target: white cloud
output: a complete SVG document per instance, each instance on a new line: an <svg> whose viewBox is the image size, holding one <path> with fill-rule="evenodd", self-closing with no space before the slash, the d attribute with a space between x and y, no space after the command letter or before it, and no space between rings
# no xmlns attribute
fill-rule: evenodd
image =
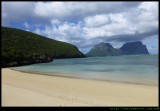
<svg viewBox="0 0 160 111"><path fill-rule="evenodd" d="M102 25L109 24L111 21L109 16L104 14L99 15L91 16L84 18L85 25L88 27L97 27Z"/></svg>
<svg viewBox="0 0 160 111"><path fill-rule="evenodd" d="M61 22L57 19L53 19L52 21L51 19L51 24L54 25L60 25Z"/></svg>
<svg viewBox="0 0 160 111"><path fill-rule="evenodd" d="M38 28L33 32L44 35L50 38L62 41L69 42L73 44L75 44L79 43L80 40L83 39L84 36L83 33L81 26L81 23L80 22L77 24L66 22L62 22L58 21L59 24L62 24L57 26L54 25L55 23L55 22L51 21L52 25L46 25L44 29L41 30ZM56 25L57 23L56 21L56 23Z"/></svg>
<svg viewBox="0 0 160 111"><path fill-rule="evenodd" d="M137 6L141 3L139 2L135 3L128 5L130 6L126 5L129 3L125 2L37 2L35 6L35 10L34 11L37 16L46 18L51 19L60 19L67 20L75 18L78 19L83 18L87 16L98 14L111 13L115 13L119 12L124 11L123 8L130 8L128 9L135 7L133 6Z"/></svg>
<svg viewBox="0 0 160 111"><path fill-rule="evenodd" d="M24 24L25 28L27 28L27 29L31 27L29 25L26 21Z"/></svg>
<svg viewBox="0 0 160 111"><path fill-rule="evenodd" d="M151 16L149 17L144 20L149 20L147 21L154 20L158 20L158 9L157 11L158 7L158 2L144 2L137 8L140 10L142 10L140 11L144 13L141 13L140 17L143 18L147 16Z"/></svg>
<svg viewBox="0 0 160 111"><path fill-rule="evenodd" d="M90 39L98 37L111 37L115 35L126 34L135 34L135 28L133 27L129 27L132 26L129 21L128 21L124 18L123 14L108 14L104 15L104 14L102 15L97 15L94 17L90 16L92 17L87 17L87 20L86 18L84 19L86 27L84 27L84 30L88 39ZM103 18L103 21L96 19L94 19L98 17L99 18ZM104 24L99 26L97 25L102 24L102 23ZM97 22L100 21L102 22ZM92 25L93 24L95 25Z"/></svg>
<svg viewBox="0 0 160 111"><path fill-rule="evenodd" d="M3 19L3 23L7 18L7 20L11 20L15 19L20 20L24 19L31 18L36 21L41 23L42 20L46 22L51 22L49 21L53 19L70 20L75 19L80 20L84 18L85 17L97 14L101 14L112 13L122 12L123 10L123 8L131 9L140 4L140 2L136 2L132 3L132 1L130 4L126 2L2 2L2 17L6 19Z"/></svg>
<svg viewBox="0 0 160 111"><path fill-rule="evenodd" d="M154 10L156 10L155 12L157 12L158 8L158 6L156 2L150 4L150 2L145 2L147 3L142 3L137 9L133 9L120 13L102 14L97 15L93 16L88 16L88 17L84 19L85 26L84 30L88 39L90 39L98 37L107 37L105 38L111 37L117 35L127 35L125 34L134 35L136 38L136 34L142 34L144 33L151 32L158 29L158 18L155 17L158 17L158 13L155 13L154 14ZM144 7L146 8L146 6L148 6L150 7L146 9L148 10L144 10L143 6Z"/></svg>
<svg viewBox="0 0 160 111"><path fill-rule="evenodd" d="M57 18L66 16L68 13L68 9L67 11L65 7L67 6L63 6L66 4L63 2L38 2L37 4L36 2L35 10L34 11L37 16L46 17L53 17Z"/></svg>
<svg viewBox="0 0 160 111"><path fill-rule="evenodd" d="M41 35L44 35L42 31L43 30L41 30L38 28L37 27L34 31L34 33Z"/></svg>
<svg viewBox="0 0 160 111"><path fill-rule="evenodd" d="M57 40L68 42L78 46L80 48L87 48L99 42L106 40L106 41L110 38L114 38L111 42L119 44L120 43L115 42L114 36L119 37L119 41L121 36L125 42L122 35L128 36L128 40L134 37L138 40L142 40L142 38L147 38L147 35L145 34L154 32L153 35L155 34L156 30L158 30L158 2L2 2L2 25L11 25L10 22L21 22L27 29L31 27L36 27L31 31ZM136 37L141 34L146 36L146 37ZM28 22L28 19L33 22L31 23ZM117 45L117 47L121 45Z"/></svg>
<svg viewBox="0 0 160 111"><path fill-rule="evenodd" d="M43 30L36 30L36 32L40 33L54 39L71 43L75 45L76 45L83 50L83 48L89 47L96 44L97 43L106 40L103 38L112 38L113 36L126 35L132 35L134 36L128 36L128 40L130 37L132 38L138 34L143 34L151 31L154 29L158 29L158 22L155 18L156 16L149 19L146 17L148 16L156 14L156 13L151 12L152 8L146 10L142 10L142 6L145 4L141 4L138 8L139 9L132 10L134 9L129 10L119 13L115 13L99 14L88 16L83 19L77 23L73 23L65 21L62 21L58 19L51 19L50 24L52 25L46 25L45 29ZM117 42L115 40L110 42L116 47L120 47L124 42ZM146 18L142 17L140 13L144 13L143 14ZM141 39L140 37L139 40Z"/></svg>

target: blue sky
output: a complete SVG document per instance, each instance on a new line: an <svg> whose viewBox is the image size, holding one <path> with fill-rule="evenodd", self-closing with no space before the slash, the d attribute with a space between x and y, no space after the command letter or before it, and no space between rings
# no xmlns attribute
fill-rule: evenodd
<svg viewBox="0 0 160 111"><path fill-rule="evenodd" d="M13 27L36 33L54 39L61 41L67 42L75 45L84 53L88 52L92 46L101 42L108 42L112 44L116 48L120 48L125 42L136 41L142 41L146 45L148 49L151 54L157 54L158 52L158 2L2 2L2 26Z"/></svg>

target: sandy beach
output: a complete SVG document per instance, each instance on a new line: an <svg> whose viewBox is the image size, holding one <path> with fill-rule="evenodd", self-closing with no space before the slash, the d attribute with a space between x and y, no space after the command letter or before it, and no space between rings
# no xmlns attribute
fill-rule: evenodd
<svg viewBox="0 0 160 111"><path fill-rule="evenodd" d="M27 73L15 71L8 68L3 68L2 71L2 106L158 106L158 86L150 86L130 84L110 82L105 81L87 80L72 78L59 77L34 74Z"/></svg>

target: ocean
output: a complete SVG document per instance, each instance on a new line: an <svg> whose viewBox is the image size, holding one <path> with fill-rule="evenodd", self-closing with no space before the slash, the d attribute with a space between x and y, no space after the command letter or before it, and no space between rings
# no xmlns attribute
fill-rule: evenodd
<svg viewBox="0 0 160 111"><path fill-rule="evenodd" d="M103 81L118 82L133 84L144 85L158 85L158 59L158 55L127 55L123 56L117 56L97 57L78 58L70 59L56 59L49 63L43 63L25 66L17 67L12 68L15 70L26 72L41 74L51 75L58 76L71 77L85 79L90 79Z"/></svg>

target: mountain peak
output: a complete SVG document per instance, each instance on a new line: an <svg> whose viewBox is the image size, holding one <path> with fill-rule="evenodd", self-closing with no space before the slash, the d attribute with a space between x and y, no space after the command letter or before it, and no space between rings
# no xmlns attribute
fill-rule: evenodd
<svg viewBox="0 0 160 111"><path fill-rule="evenodd" d="M149 53L147 49L145 44L144 46L141 41L136 41L134 42L129 42L124 44L120 49L124 51L122 52L126 55L130 55L141 54L149 54Z"/></svg>
<svg viewBox="0 0 160 111"><path fill-rule="evenodd" d="M112 47L113 46L109 43L106 43L102 42L98 44L93 47L86 55L89 56L109 56L120 55L121 53L121 51Z"/></svg>
<svg viewBox="0 0 160 111"><path fill-rule="evenodd" d="M89 56L110 56L125 55L130 55L145 54L149 54L149 53L145 45L143 45L141 41L135 41L133 42L129 42L124 44L121 48L117 49L113 48L111 44L110 43L106 43L102 42L94 46L86 55Z"/></svg>
<svg viewBox="0 0 160 111"><path fill-rule="evenodd" d="M113 48L111 44L109 43L100 42L99 44L95 45L96 46L104 46L109 48Z"/></svg>
<svg viewBox="0 0 160 111"><path fill-rule="evenodd" d="M142 45L142 42L140 41L135 41L131 42L128 42L123 45L129 44L134 45L134 44L137 45Z"/></svg>

